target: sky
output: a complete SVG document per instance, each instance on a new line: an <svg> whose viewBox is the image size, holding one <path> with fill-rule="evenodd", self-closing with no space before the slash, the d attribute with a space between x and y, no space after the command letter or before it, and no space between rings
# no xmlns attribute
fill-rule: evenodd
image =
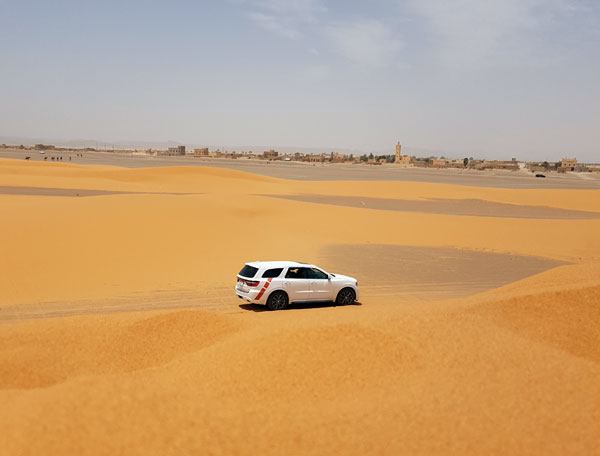
<svg viewBox="0 0 600 456"><path fill-rule="evenodd" d="M38 137L111 141L174 141L196 145L335 148L393 153L397 141L415 155L537 160L556 160L566 156L600 163L600 0L338 0L72 1L0 0L0 136Z"/></svg>

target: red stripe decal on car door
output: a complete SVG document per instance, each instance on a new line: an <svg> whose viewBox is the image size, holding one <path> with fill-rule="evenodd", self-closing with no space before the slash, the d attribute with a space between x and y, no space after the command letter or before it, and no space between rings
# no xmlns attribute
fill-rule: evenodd
<svg viewBox="0 0 600 456"><path fill-rule="evenodd" d="M256 297L255 300L259 300L262 296L268 287L272 280L272 278L269 278L259 293Z"/></svg>

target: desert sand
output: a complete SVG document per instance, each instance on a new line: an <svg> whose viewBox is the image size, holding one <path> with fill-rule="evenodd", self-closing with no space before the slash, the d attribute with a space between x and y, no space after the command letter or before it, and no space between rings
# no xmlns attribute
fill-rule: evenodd
<svg viewBox="0 0 600 456"><path fill-rule="evenodd" d="M600 190L496 188L424 182L316 181L289 180L212 167L177 167L130 169L110 166L0 160L0 454L600 454ZM246 260L291 259L315 263L330 271L356 275L362 292L360 302L350 306L302 305L278 313L242 303L232 293L236 274Z"/></svg>

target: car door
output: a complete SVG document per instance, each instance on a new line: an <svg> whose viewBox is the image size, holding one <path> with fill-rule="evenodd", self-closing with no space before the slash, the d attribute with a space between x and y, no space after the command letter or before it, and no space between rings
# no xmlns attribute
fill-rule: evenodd
<svg viewBox="0 0 600 456"><path fill-rule="evenodd" d="M333 299L332 294L333 296L332 284L328 274L321 270L317 268L308 268L307 274L310 280L311 299L316 300L329 300Z"/></svg>
<svg viewBox="0 0 600 456"><path fill-rule="evenodd" d="M307 272L308 268L300 267L290 267L285 275L284 282L283 281L285 290L288 294L290 302L312 300L311 295L310 280L307 276Z"/></svg>

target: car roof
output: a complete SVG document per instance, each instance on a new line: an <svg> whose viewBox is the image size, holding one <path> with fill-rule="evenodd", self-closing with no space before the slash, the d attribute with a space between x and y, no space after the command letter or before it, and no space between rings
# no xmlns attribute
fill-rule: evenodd
<svg viewBox="0 0 600 456"><path fill-rule="evenodd" d="M296 267L317 267L307 263L292 261L252 261L245 264L261 269L262 268L275 268Z"/></svg>

